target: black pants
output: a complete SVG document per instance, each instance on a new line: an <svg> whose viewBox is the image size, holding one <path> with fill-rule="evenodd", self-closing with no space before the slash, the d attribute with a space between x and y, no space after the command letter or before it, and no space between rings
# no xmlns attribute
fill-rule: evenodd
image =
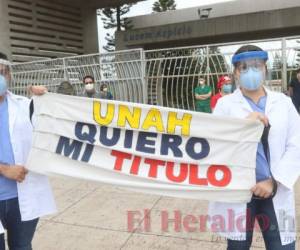
<svg viewBox="0 0 300 250"><path fill-rule="evenodd" d="M299 111L300 107L300 100L296 99L292 99L292 101L298 113L299 113L300 109Z"/></svg>
<svg viewBox="0 0 300 250"><path fill-rule="evenodd" d="M272 198L263 200L253 199L247 205L247 214L248 222L246 226L246 241L228 240L227 250L249 250L251 246L253 234L253 230L255 219L255 217L258 222L261 230L265 245L266 250L295 250L295 242L287 245L282 245L281 243L278 224L273 204Z"/></svg>
<svg viewBox="0 0 300 250"><path fill-rule="evenodd" d="M38 218L30 221L21 221L20 209L19 208L18 198L8 200L0 201L0 218L2 223L4 227L7 231L7 242L10 250L32 250L31 242L38 222ZM4 234L0 234L0 250L5 250L5 243Z"/></svg>

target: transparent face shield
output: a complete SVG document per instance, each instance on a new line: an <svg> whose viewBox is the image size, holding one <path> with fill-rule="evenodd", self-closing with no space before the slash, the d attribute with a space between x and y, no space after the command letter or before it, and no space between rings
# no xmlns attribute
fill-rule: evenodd
<svg viewBox="0 0 300 250"><path fill-rule="evenodd" d="M268 53L264 51L248 51L233 55L232 62L235 68L235 80L237 81L238 85L249 91L254 91L258 89L261 85L265 83L266 75L266 62L268 59Z"/></svg>
<svg viewBox="0 0 300 250"><path fill-rule="evenodd" d="M236 64L236 69L239 70L240 73L247 73L250 68L257 72L259 71L263 71L265 68L265 61L259 58L252 58L254 59L249 59L241 61L237 63Z"/></svg>
<svg viewBox="0 0 300 250"><path fill-rule="evenodd" d="M263 51L248 51L233 56L232 61L233 65L242 73L246 72L251 68L256 71L264 70L265 66L265 62L268 60L268 56L267 52Z"/></svg>

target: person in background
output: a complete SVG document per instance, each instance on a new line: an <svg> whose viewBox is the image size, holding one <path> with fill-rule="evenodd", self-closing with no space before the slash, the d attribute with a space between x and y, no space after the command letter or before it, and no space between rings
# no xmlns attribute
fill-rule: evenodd
<svg viewBox="0 0 300 250"><path fill-rule="evenodd" d="M291 100L283 94L268 90L264 85L266 80L268 53L257 46L251 45L245 45L238 49L233 56L232 61L234 68L234 77L238 87L232 94L222 97L218 102L214 110L213 115L225 116L233 118L248 119L261 122L265 127L261 140L257 147L255 173L256 184L248 191L252 193L252 199L247 203L224 203L220 202L210 203L209 211L210 217L217 215L225 219L224 226L228 223L236 225L238 218L245 218L240 228L229 229L225 227L217 232L227 238L227 250L249 250L251 246L255 221L257 221L267 250L295 250L296 231L295 222L295 207L294 186L300 174L300 118ZM230 210L236 217L233 222L228 222L228 214Z"/></svg>
<svg viewBox="0 0 300 250"><path fill-rule="evenodd" d="M210 101L212 92L211 89L211 87L205 84L205 79L201 78L200 77L198 86L194 89L194 94L196 101L196 111L201 112L207 113L211 113Z"/></svg>
<svg viewBox="0 0 300 250"><path fill-rule="evenodd" d="M33 127L30 120L29 111L30 100L25 97L12 94L8 89L11 81L10 64L6 55L0 52L0 249L5 250L5 239L7 239L7 244L10 250L28 250L32 249L31 243L35 232L39 217L53 213L56 211L54 200L50 186L47 177L32 172L26 169L25 163L26 163L31 145ZM46 88L39 86L31 86L29 89L31 93L40 95L46 93ZM6 229L7 236L5 237L3 228Z"/></svg>
<svg viewBox="0 0 300 250"><path fill-rule="evenodd" d="M299 112L300 104L300 67L296 72L296 78L294 79L290 82L288 95L292 98L293 103L297 111Z"/></svg>
<svg viewBox="0 0 300 250"><path fill-rule="evenodd" d="M83 96L93 98L102 98L100 97L100 93L98 93L96 89L94 77L90 75L88 75L83 78L84 90L84 92L82 94Z"/></svg>
<svg viewBox="0 0 300 250"><path fill-rule="evenodd" d="M217 88L219 92L213 96L212 95L211 102L211 107L212 111L213 111L217 103L220 98L231 93L232 93L232 82L230 77L228 76L221 76L218 81L217 86Z"/></svg>
<svg viewBox="0 0 300 250"><path fill-rule="evenodd" d="M107 84L102 84L100 88L100 98L105 99L112 100L113 98L113 94L112 96L111 92L108 91L108 87Z"/></svg>

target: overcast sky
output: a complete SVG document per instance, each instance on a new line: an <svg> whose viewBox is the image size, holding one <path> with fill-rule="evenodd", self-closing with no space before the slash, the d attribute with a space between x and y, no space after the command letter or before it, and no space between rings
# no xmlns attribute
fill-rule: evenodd
<svg viewBox="0 0 300 250"><path fill-rule="evenodd" d="M126 16L135 16L149 14L152 12L152 7L155 0L147 0L138 3L132 7L130 13ZM210 4L222 2L231 1L233 0L176 0L177 9L187 8L191 7L195 7ZM102 47L106 44L104 37L107 32L103 27L103 26L102 22L100 18L98 18L98 24L99 44L100 50L102 53L103 49Z"/></svg>
<svg viewBox="0 0 300 250"><path fill-rule="evenodd" d="M222 2L230 1L232 0L175 0L177 7L175 8L180 9L184 8L195 7L210 4ZM146 0L148 1L141 2L132 7L130 15L127 16L134 16L139 15L148 14L152 12L152 7L155 0Z"/></svg>

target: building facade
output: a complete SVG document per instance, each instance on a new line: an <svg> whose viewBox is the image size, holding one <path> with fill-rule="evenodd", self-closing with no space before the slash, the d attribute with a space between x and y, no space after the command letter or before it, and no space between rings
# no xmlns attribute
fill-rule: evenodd
<svg viewBox="0 0 300 250"><path fill-rule="evenodd" d="M110 7L132 2L136 2L136 0L43 0L0 0L0 30L1 34L0 43L0 50L8 55L13 62L21 62L45 59L92 53L98 52L97 8Z"/></svg>
<svg viewBox="0 0 300 250"><path fill-rule="evenodd" d="M133 28L126 31L117 32L117 49L124 49L137 48L152 49L185 46L211 44L254 40L276 38L280 37L300 35L300 0L288 0L284 1L278 0L264 0L260 1L246 0L239 0L197 7L189 8L166 12L134 17L130 19L132 23Z"/></svg>

